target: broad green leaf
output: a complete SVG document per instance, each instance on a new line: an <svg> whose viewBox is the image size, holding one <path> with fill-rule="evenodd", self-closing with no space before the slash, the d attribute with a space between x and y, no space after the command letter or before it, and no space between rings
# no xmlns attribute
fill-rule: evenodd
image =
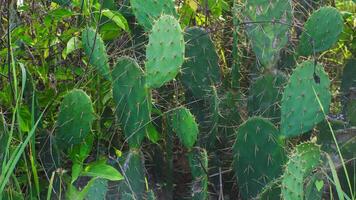
<svg viewBox="0 0 356 200"><path fill-rule="evenodd" d="M118 181L123 179L123 177L120 172L113 167L107 164L106 165L106 161L98 161L93 163L92 163L87 166L82 173L83 176L86 176L95 177L107 179L113 181Z"/></svg>
<svg viewBox="0 0 356 200"><path fill-rule="evenodd" d="M122 13L116 12L118 11L113 11L106 9L105 8L102 12L102 14L108 18L113 21L121 28L126 31L130 30L129 29L127 21L121 14Z"/></svg>
<svg viewBox="0 0 356 200"><path fill-rule="evenodd" d="M75 36L71 38L67 43L67 44L64 55L65 55L64 58L66 58L69 54L78 49L82 48L82 44L80 39L77 37Z"/></svg>

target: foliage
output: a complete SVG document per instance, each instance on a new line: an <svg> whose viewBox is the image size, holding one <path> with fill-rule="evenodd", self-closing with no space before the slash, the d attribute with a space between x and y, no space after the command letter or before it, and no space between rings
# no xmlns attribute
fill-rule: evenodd
<svg viewBox="0 0 356 200"><path fill-rule="evenodd" d="M355 1L238 0L121 0L53 0L49 1L11 1L0 6L0 199L183 199L187 197L198 200L213 199L355 199L355 123L356 119L355 58Z"/></svg>

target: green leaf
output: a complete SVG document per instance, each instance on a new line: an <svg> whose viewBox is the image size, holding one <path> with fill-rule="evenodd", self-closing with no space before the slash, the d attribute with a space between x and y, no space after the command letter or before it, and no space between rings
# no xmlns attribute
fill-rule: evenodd
<svg viewBox="0 0 356 200"><path fill-rule="evenodd" d="M317 180L315 183L315 185L318 191L320 192L324 185L324 181L322 180Z"/></svg>
<svg viewBox="0 0 356 200"><path fill-rule="evenodd" d="M101 160L103 161L98 161L90 164L86 167L82 173L83 176L98 177L110 180L111 181L118 181L123 179L123 177L119 171L118 171L113 167L107 164L105 160Z"/></svg>
<svg viewBox="0 0 356 200"><path fill-rule="evenodd" d="M103 15L116 23L116 25L117 25L124 30L127 31L129 30L128 24L126 18L121 15L122 14L116 11L112 11L107 9L104 9L102 12Z"/></svg>
<svg viewBox="0 0 356 200"><path fill-rule="evenodd" d="M77 37L75 36L71 38L67 43L67 45L65 51L63 55L64 55L64 58L68 57L66 56L68 55L74 51L78 49L82 48L82 44L80 39Z"/></svg>

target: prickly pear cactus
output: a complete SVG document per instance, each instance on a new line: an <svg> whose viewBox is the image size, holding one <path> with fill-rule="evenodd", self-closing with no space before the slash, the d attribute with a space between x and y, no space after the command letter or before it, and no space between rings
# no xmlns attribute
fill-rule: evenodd
<svg viewBox="0 0 356 200"><path fill-rule="evenodd" d="M136 17L139 24L144 27L147 31L151 29L154 22L154 20L156 20L163 14L165 14L175 16L177 15L175 8L175 5L173 0L144 0L146 1L138 0L130 0L131 7L135 16Z"/></svg>
<svg viewBox="0 0 356 200"><path fill-rule="evenodd" d="M342 95L350 95L350 89L352 88L356 88L356 75L355 77L356 71L356 59L354 58L349 60L348 60L343 70L343 74L342 78L341 87L340 87Z"/></svg>
<svg viewBox="0 0 356 200"><path fill-rule="evenodd" d="M95 118L95 115L90 97L82 90L75 89L70 92L66 94L60 106L60 110L57 121L57 132L55 137L57 144L61 144L58 146L63 149L71 145L79 144L83 142L87 135L91 130L91 126Z"/></svg>
<svg viewBox="0 0 356 200"><path fill-rule="evenodd" d="M106 194L108 190L108 181L104 179L96 179L93 184L90 188L87 194L85 199L88 200L105 200L106 198Z"/></svg>
<svg viewBox="0 0 356 200"><path fill-rule="evenodd" d="M330 82L328 75L326 74L321 65L314 66L314 63L310 61L306 61L296 67L290 78L289 82L285 88L282 99L281 110L281 126L280 128L281 134L287 137L291 137L300 135L312 129L316 125L324 119L324 116L321 108L317 100L316 95L318 96L325 112L328 112L331 99L331 94L329 90ZM315 70L315 78L314 75L314 68Z"/></svg>
<svg viewBox="0 0 356 200"><path fill-rule="evenodd" d="M320 154L321 154L319 146L313 143L304 143L297 146L294 153L290 157L285 169L282 179L282 196L284 200L303 200L304 196L304 184L305 178L311 174L314 168L320 164Z"/></svg>
<svg viewBox="0 0 356 200"><path fill-rule="evenodd" d="M274 75L270 74L266 74L255 81L251 87L249 91L248 106L249 116L255 116L260 115L264 117L269 118L274 122L278 122L280 119L280 101L282 97L282 88L286 81L286 79L283 75L279 74Z"/></svg>
<svg viewBox="0 0 356 200"><path fill-rule="evenodd" d="M322 7L311 15L305 24L304 31L301 36L300 41L298 48L298 53L301 55L306 56L310 55L327 50L333 46L337 41L339 37L343 30L343 19L341 15L338 10L332 7Z"/></svg>
<svg viewBox="0 0 356 200"><path fill-rule="evenodd" d="M208 176L207 172L208 168L208 157L207 153L205 149L197 148L195 149L194 149L188 154L188 158L191 171L193 179L192 188L192 199L195 200L201 200L208 199L209 195L208 194Z"/></svg>
<svg viewBox="0 0 356 200"><path fill-rule="evenodd" d="M220 73L218 56L215 49L214 45L208 33L204 29L196 27L188 28L185 33L185 38L184 38L187 43L186 45L185 56L187 58L182 67L182 81L185 87L189 89L196 98L206 98L212 95L211 92L212 86L218 85L221 81L221 75Z"/></svg>
<svg viewBox="0 0 356 200"><path fill-rule="evenodd" d="M237 132L237 138L233 148L233 164L241 194L244 199L250 199L257 196L257 195L267 183L278 177L282 170L282 166L284 162L284 152L283 145L279 139L279 132L275 126L269 121L263 118L257 117L253 117L240 126Z"/></svg>
<svg viewBox="0 0 356 200"><path fill-rule="evenodd" d="M112 72L113 88L113 97L115 104L115 110L118 118L122 126L130 147L139 148L146 132L146 127L150 121L150 108L151 110L150 94L149 90L145 86L145 80L143 71L133 59L125 57L123 57L118 60L116 65Z"/></svg>
<svg viewBox="0 0 356 200"><path fill-rule="evenodd" d="M146 51L146 58L147 86L150 88L157 88L161 86L165 83L175 78L178 73L179 72L184 61L185 47L183 35L181 28L178 21L174 17L167 15L163 15L155 22L151 32L149 35L149 42Z"/></svg>
<svg viewBox="0 0 356 200"><path fill-rule="evenodd" d="M354 99L350 100L347 104L346 109L346 115L347 119L349 122L351 126L356 126L356 99Z"/></svg>
<svg viewBox="0 0 356 200"><path fill-rule="evenodd" d="M292 13L292 8L290 0L247 0L244 14L246 18L245 18L247 34L250 39L252 44L252 48L261 64L265 67L269 68L274 66L278 59L280 50L287 44L288 40L288 35L289 29L291 25Z"/></svg>
<svg viewBox="0 0 356 200"><path fill-rule="evenodd" d="M173 112L170 119L171 121L171 126L173 130L178 136L183 145L187 148L192 148L196 142L197 138L199 132L197 122L196 124L195 118L187 108L182 107L175 110Z"/></svg>
<svg viewBox="0 0 356 200"><path fill-rule="evenodd" d="M266 185L263 189L258 195L256 198L256 199L263 200L280 200L281 191L280 184L280 180L274 179L276 180L272 181Z"/></svg>
<svg viewBox="0 0 356 200"><path fill-rule="evenodd" d="M82 33L82 42L85 53L88 59L90 64L105 78L109 81L111 79L110 74L110 69L107 56L105 44L101 38L100 34L96 32L93 28L89 28L84 29Z"/></svg>
<svg viewBox="0 0 356 200"><path fill-rule="evenodd" d="M145 181L144 164L142 158L142 153L137 149L130 149L130 150L126 156L123 164L121 164L122 169L121 173L124 175L125 179L124 181L120 182L119 186L119 190L120 196L122 196L126 194L126 196L130 196L135 197L131 199L142 200L144 199L145 187ZM130 199L132 198L127 198Z"/></svg>

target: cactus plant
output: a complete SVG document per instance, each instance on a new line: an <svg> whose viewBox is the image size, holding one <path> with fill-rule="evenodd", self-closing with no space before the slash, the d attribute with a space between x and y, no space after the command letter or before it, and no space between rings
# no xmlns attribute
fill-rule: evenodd
<svg viewBox="0 0 356 200"><path fill-rule="evenodd" d="M356 75L355 77L356 71L356 60L355 58L351 58L353 59L348 60L343 70L342 80L340 89L343 96L348 95L350 95L350 89L352 88L356 88Z"/></svg>
<svg viewBox="0 0 356 200"><path fill-rule="evenodd" d="M187 58L182 67L182 82L186 88L188 88L196 98L209 98L212 94L212 86L216 86L220 84L221 79L218 56L215 49L214 45L208 33L204 29L196 27L191 27L193 28L188 28L185 32L185 36L184 38L186 42L185 53L185 57Z"/></svg>
<svg viewBox="0 0 356 200"><path fill-rule="evenodd" d="M56 140L57 144L62 144L59 146L62 150L71 145L80 144L91 130L91 126L95 117L94 111L90 97L82 90L75 89L70 92L66 94L60 106L60 110L57 121L57 127Z"/></svg>
<svg viewBox="0 0 356 200"><path fill-rule="evenodd" d="M209 199L208 190L208 176L207 172L208 168L208 157L207 153L205 149L198 148L194 148L188 155L189 164L191 171L193 179L192 188L192 199L195 200L200 200Z"/></svg>
<svg viewBox="0 0 356 200"><path fill-rule="evenodd" d="M157 88L161 86L165 83L175 78L178 73L179 72L184 61L185 47L183 35L181 28L178 21L174 17L167 15L162 15L154 24L151 32L149 35L149 42L146 51L146 57L147 59L146 64L147 82L147 87L152 88Z"/></svg>
<svg viewBox="0 0 356 200"><path fill-rule="evenodd" d="M99 179L94 180L94 182L91 187L90 187L88 192L86 196L86 200L105 200L106 198L106 194L108 190L108 180L99 178Z"/></svg>
<svg viewBox="0 0 356 200"><path fill-rule="evenodd" d="M255 81L252 85L249 91L248 106L249 115L252 116L260 115L264 117L269 118L274 122L278 122L280 118L280 111L279 107L280 107L279 103L282 97L282 88L287 79L281 74L274 75L270 74L266 74Z"/></svg>
<svg viewBox="0 0 356 200"><path fill-rule="evenodd" d="M295 69L287 85L284 90L281 106L281 126L280 128L281 134L287 137L291 137L300 135L312 129L313 127L324 119L322 109L319 105L316 95L318 96L325 112L328 112L331 99L331 95L329 89L330 81L322 66L317 64L316 67L312 61L305 61Z"/></svg>
<svg viewBox="0 0 356 200"><path fill-rule="evenodd" d="M291 25L292 15L292 8L290 0L247 0L245 8L246 28L248 36L250 39L252 44L252 48L258 58L263 67L269 68L274 66L278 60L280 50L287 44L288 40L288 32Z"/></svg>
<svg viewBox="0 0 356 200"><path fill-rule="evenodd" d="M142 153L137 149L132 148L127 154L124 158L123 162L124 162L121 167L121 172L124 176L125 177L125 181L121 182L119 186L119 191L120 195L132 196L133 198L132 199L140 200L144 199L145 187L145 180L144 165L143 161L141 157Z"/></svg>
<svg viewBox="0 0 356 200"><path fill-rule="evenodd" d="M322 7L311 15L307 21L304 26L304 31L301 36L298 48L298 53L301 55L306 56L310 55L327 50L333 46L337 41L339 37L343 30L343 20L341 15L338 10L332 7Z"/></svg>
<svg viewBox="0 0 356 200"><path fill-rule="evenodd" d="M175 109L171 115L171 126L173 130L178 136L183 145L187 148L192 148L196 141L199 132L197 122L196 124L195 118L187 108L182 107L182 108Z"/></svg>
<svg viewBox="0 0 356 200"><path fill-rule="evenodd" d="M175 8L174 1L172 0L144 0L146 1L138 0L130 0L131 7L134 13L139 24L144 27L146 31L150 30L154 21L158 19L160 15L165 14L175 16L177 15Z"/></svg>
<svg viewBox="0 0 356 200"><path fill-rule="evenodd" d="M304 186L305 178L311 174L314 168L320 164L320 158L321 156L320 147L313 143L303 143L296 146L295 151L290 157L285 169L282 179L282 195L283 199L288 200L303 200L305 192L304 191Z"/></svg>
<svg viewBox="0 0 356 200"><path fill-rule="evenodd" d="M104 43L100 36L100 34L96 32L93 28L89 28L84 29L82 33L82 42L85 53L88 58L89 62L102 76L108 80L110 80L110 69L107 56L105 44Z"/></svg>
<svg viewBox="0 0 356 200"><path fill-rule="evenodd" d="M150 94L149 90L145 86L145 79L144 74L142 70L134 60L126 57L123 57L118 60L116 65L112 72L113 88L113 97L115 104L115 110L118 118L123 127L124 132L130 146L131 147L138 148L140 145L145 135L146 131L146 127L149 123L150 119L151 102L150 101Z"/></svg>
<svg viewBox="0 0 356 200"><path fill-rule="evenodd" d="M350 100L347 104L346 109L346 115L347 119L349 122L351 126L356 126L356 99L354 99Z"/></svg>
<svg viewBox="0 0 356 200"><path fill-rule="evenodd" d="M279 137L279 131L271 122L263 118L257 117L253 117L248 120L238 128L236 141L233 147L233 164L241 194L244 199L250 199L257 196L257 195L267 183L278 177L282 170L282 166L284 162L284 152L283 145L278 137Z"/></svg>

